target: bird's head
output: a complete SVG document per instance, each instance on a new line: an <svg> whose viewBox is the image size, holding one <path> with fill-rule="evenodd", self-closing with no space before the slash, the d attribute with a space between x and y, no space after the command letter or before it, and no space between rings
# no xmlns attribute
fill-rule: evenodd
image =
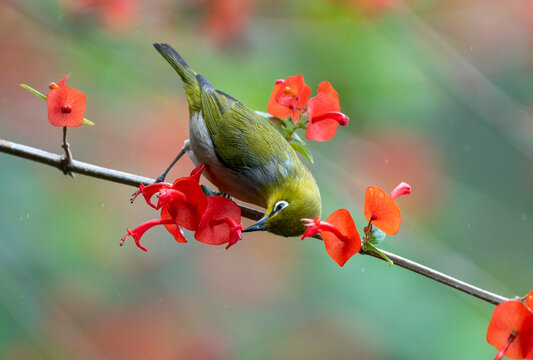
<svg viewBox="0 0 533 360"><path fill-rule="evenodd" d="M289 177L283 184L267 189L267 208L264 217L248 228L243 232L258 231L266 231L278 235L288 237L302 235L306 229L301 220L303 218L314 218L320 215L321 209L321 202L319 190L313 178L311 175L299 178L294 181Z"/></svg>

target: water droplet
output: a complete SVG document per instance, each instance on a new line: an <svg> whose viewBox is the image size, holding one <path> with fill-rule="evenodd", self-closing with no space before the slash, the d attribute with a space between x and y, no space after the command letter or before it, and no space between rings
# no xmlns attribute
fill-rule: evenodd
<svg viewBox="0 0 533 360"><path fill-rule="evenodd" d="M467 227L471 227L471 224L469 223L468 222Z"/></svg>
<svg viewBox="0 0 533 360"><path fill-rule="evenodd" d="M101 207L104 208L105 204L103 203L102 202Z"/></svg>
<svg viewBox="0 0 533 360"><path fill-rule="evenodd" d="M474 47L472 44L470 47L470 51L471 51L475 48Z"/></svg>
<svg viewBox="0 0 533 360"><path fill-rule="evenodd" d="M30 214L28 213L27 212L26 218L29 219L30 218Z"/></svg>
<svg viewBox="0 0 533 360"><path fill-rule="evenodd" d="M523 214L522 216L522 220L525 221L526 219L526 214Z"/></svg>
<svg viewBox="0 0 533 360"><path fill-rule="evenodd" d="M363 273L367 270L365 268L361 268L361 272Z"/></svg>
<svg viewBox="0 0 533 360"><path fill-rule="evenodd" d="M385 159L384 163L387 164L389 163L389 159Z"/></svg>

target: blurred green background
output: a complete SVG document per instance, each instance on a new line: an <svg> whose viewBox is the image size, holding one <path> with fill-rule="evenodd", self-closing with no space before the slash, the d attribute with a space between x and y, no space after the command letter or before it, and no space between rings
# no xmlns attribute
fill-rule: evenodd
<svg viewBox="0 0 533 360"><path fill-rule="evenodd" d="M87 94L86 117L97 124L69 130L69 139L75 159L155 178L179 150L188 133L188 110L180 79L152 47L153 42L169 42L214 85L253 108L264 112L275 80L302 73L315 94L318 83L328 79L340 94L341 109L352 119L331 142L310 144L316 161L311 167L321 188L325 216L341 206L351 211L360 230L365 224L362 207L365 187L373 184L389 191L402 180L412 184L413 193L398 200L403 219L401 231L381 247L507 297L523 295L532 289L533 149L531 102L533 95L533 10L532 1L468 0L208 0L154 1L98 0L24 1L8 0L0 2L0 137L60 154L61 130L48 124L45 102L17 86L24 82L46 93L48 84L72 72L67 84ZM267 234L250 234L230 250L198 243L177 244L161 226L148 232L142 242L150 251L144 254L130 241L122 248L117 245L126 230L158 215L141 201L128 203L134 188L78 175L73 180L56 169L0 153L0 359L488 359L497 353L484 339L494 306L373 258L356 255L341 269L328 257L319 241L278 238ZM171 178L188 174L193 166L187 158L172 171Z"/></svg>

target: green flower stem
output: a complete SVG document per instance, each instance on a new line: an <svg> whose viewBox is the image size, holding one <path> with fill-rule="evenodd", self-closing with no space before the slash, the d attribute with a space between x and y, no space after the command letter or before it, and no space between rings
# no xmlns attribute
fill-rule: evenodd
<svg viewBox="0 0 533 360"><path fill-rule="evenodd" d="M47 97L38 91L25 84L19 84L21 87L29 91L38 96L42 99L46 101L47 99Z"/></svg>
<svg viewBox="0 0 533 360"><path fill-rule="evenodd" d="M363 250L365 251L369 251L369 250L374 252L380 256L386 261L390 264L390 266L394 265L393 261L388 257L381 251L369 242L364 242L363 245Z"/></svg>

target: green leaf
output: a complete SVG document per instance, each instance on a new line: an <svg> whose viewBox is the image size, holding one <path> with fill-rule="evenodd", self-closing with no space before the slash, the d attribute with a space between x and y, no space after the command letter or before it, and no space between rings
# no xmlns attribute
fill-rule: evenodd
<svg viewBox="0 0 533 360"><path fill-rule="evenodd" d="M283 126L282 128L285 134L284 135L289 141L293 134L293 131Z"/></svg>
<svg viewBox="0 0 533 360"><path fill-rule="evenodd" d="M299 144L292 142L290 144L293 149L298 152L302 154L310 163L314 163L312 155L310 151Z"/></svg>
<svg viewBox="0 0 533 360"><path fill-rule="evenodd" d="M364 243L363 247L365 251L366 250L370 250L378 254L379 255L391 265L391 266L394 265L392 261L383 253L377 248L371 244L369 243Z"/></svg>
<svg viewBox="0 0 533 360"><path fill-rule="evenodd" d="M95 125L95 123L89 120L84 118L83 122L88 125L92 125L91 126Z"/></svg>
<svg viewBox="0 0 533 360"><path fill-rule="evenodd" d="M265 118L269 119L274 118L273 116L265 112L259 111L254 111L258 114Z"/></svg>
<svg viewBox="0 0 533 360"><path fill-rule="evenodd" d="M281 119L282 122L285 127L286 128L292 132L293 132L295 128L294 129L294 124L291 120L285 119Z"/></svg>
<svg viewBox="0 0 533 360"><path fill-rule="evenodd" d="M385 240L386 236L386 234L378 228L372 225L372 234L371 239L372 239L371 243L376 245L381 243Z"/></svg>
<svg viewBox="0 0 533 360"><path fill-rule="evenodd" d="M258 111L254 111L258 114L270 121L274 124L279 125L283 124L283 119L276 117L264 112Z"/></svg>
<svg viewBox="0 0 533 360"><path fill-rule="evenodd" d="M307 129L307 125L301 122L298 122L297 127L305 130Z"/></svg>
<svg viewBox="0 0 533 360"><path fill-rule="evenodd" d="M294 132L293 136L296 141L302 146L306 145L305 144L305 143L298 134L299 133Z"/></svg>
<svg viewBox="0 0 533 360"><path fill-rule="evenodd" d="M206 196L216 196L217 194L216 192L212 190L208 187L202 184L201 186L202 190Z"/></svg>
<svg viewBox="0 0 533 360"><path fill-rule="evenodd" d="M46 101L47 99L47 97L38 91L25 84L19 84L21 87L33 93L41 98Z"/></svg>

